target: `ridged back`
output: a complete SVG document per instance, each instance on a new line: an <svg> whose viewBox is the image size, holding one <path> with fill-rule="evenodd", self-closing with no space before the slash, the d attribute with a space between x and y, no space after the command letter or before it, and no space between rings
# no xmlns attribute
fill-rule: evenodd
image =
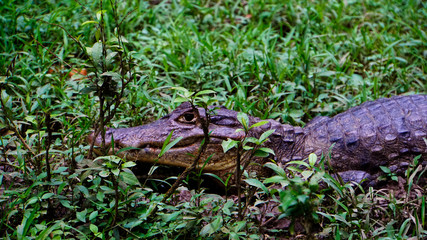
<svg viewBox="0 0 427 240"><path fill-rule="evenodd" d="M324 117L316 118L304 128L306 135L305 148L304 152L307 153L316 151L326 153L331 144L335 144L331 154L331 162L337 170L344 171L350 169L360 169L368 171L379 166L389 166L403 164L407 164L415 155L423 154L422 160L426 162L427 152L427 148L424 139L427 135L427 95L413 95L409 96L398 96L390 98L386 98L364 103L347 111L330 118Z"/></svg>

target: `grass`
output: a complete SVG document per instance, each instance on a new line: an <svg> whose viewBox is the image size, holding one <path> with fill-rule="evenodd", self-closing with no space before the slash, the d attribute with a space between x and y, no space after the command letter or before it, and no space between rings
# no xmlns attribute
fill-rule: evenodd
<svg viewBox="0 0 427 240"><path fill-rule="evenodd" d="M0 208L0 237L11 238L109 238L180 238L201 236L205 238L260 238L272 235L293 237L298 228L269 233L261 203L269 204L262 196L250 204L244 221L234 218L240 210L237 204L222 196L191 190L191 200L162 203L162 194L136 181L130 169L132 164L121 159L109 158L93 162L87 158L90 148L84 139L96 126L123 127L139 125L161 117L179 104L176 100L183 94L179 86L191 91L214 90L208 100L257 117L278 119L284 123L302 126L316 116L336 114L365 101L402 94L426 93L427 42L426 38L427 6L423 1L238 1L88 1L23 1L5 0L0 3L0 89L1 97L0 126ZM407 197L395 196L392 190L358 190L353 187L331 182L322 169L318 170L329 184L325 190L311 191L308 179L284 180L292 182L294 194L258 188L261 180L251 180L254 192L276 195L277 204L284 204L292 196L300 196L302 190L310 189L305 203L314 220L302 233L337 238L393 238L426 237L425 190L413 185L422 171L415 168L406 177ZM70 74L83 68L87 70L88 75ZM297 221L298 216L286 216ZM283 205L282 210L293 207Z"/></svg>

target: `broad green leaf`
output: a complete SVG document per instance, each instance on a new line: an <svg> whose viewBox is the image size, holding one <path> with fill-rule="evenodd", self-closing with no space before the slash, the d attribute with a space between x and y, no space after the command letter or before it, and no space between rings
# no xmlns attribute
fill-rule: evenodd
<svg viewBox="0 0 427 240"><path fill-rule="evenodd" d="M100 176L104 178L108 177L110 173L111 172L103 170L99 172L99 176Z"/></svg>
<svg viewBox="0 0 427 240"><path fill-rule="evenodd" d="M269 156L269 153L259 149L256 149L254 153L255 158L256 157L259 157L264 158Z"/></svg>
<svg viewBox="0 0 427 240"><path fill-rule="evenodd" d="M69 168L67 167L58 167L60 168L56 169L53 171L51 172L56 174L58 173L62 173L64 172Z"/></svg>
<svg viewBox="0 0 427 240"><path fill-rule="evenodd" d="M91 221L97 217L98 215L98 211L93 211L89 216L89 221Z"/></svg>
<svg viewBox="0 0 427 240"><path fill-rule="evenodd" d="M236 232L240 232L246 225L247 222L245 221L240 221L236 223L234 227L234 231Z"/></svg>
<svg viewBox="0 0 427 240"><path fill-rule="evenodd" d="M46 193L40 198L42 199L46 199L50 198L56 194L53 193Z"/></svg>
<svg viewBox="0 0 427 240"><path fill-rule="evenodd" d="M264 192L268 194L269 192L268 188L261 182L257 179L250 178L252 179L245 179L244 181L249 184L249 185L254 186L258 188L263 190Z"/></svg>
<svg viewBox="0 0 427 240"><path fill-rule="evenodd" d="M91 55L95 64L100 64L102 55L103 47L101 42L96 42L91 49Z"/></svg>
<svg viewBox="0 0 427 240"><path fill-rule="evenodd" d="M230 139L225 140L221 143L224 153L225 153L231 149L238 146L239 141L233 140L229 138Z"/></svg>
<svg viewBox="0 0 427 240"><path fill-rule="evenodd" d="M248 129L249 119L247 114L242 112L240 112L237 114L237 118L240 123L241 123L245 130L246 132Z"/></svg>
<svg viewBox="0 0 427 240"><path fill-rule="evenodd" d="M137 178L134 174L133 172L128 169L123 169L122 173L119 175L123 177L123 181L128 184L132 186L136 185L140 186L140 183Z"/></svg>
<svg viewBox="0 0 427 240"><path fill-rule="evenodd" d="M98 191L96 195L96 197L98 200L102 202L104 200L105 196L104 192L102 191Z"/></svg>
<svg viewBox="0 0 427 240"><path fill-rule="evenodd" d="M303 179L307 180L309 177L313 175L314 171L309 170L305 170L301 172L301 174L303 178Z"/></svg>
<svg viewBox="0 0 427 240"><path fill-rule="evenodd" d="M243 150L248 151L254 149L254 147L246 145L244 147L243 145Z"/></svg>
<svg viewBox="0 0 427 240"><path fill-rule="evenodd" d="M86 219L87 209L84 210L80 212L76 212L76 216L78 220L82 222L86 222Z"/></svg>
<svg viewBox="0 0 427 240"><path fill-rule="evenodd" d="M308 158L309 160L309 165L312 167L314 167L317 161L317 155L313 153L311 153Z"/></svg>
<svg viewBox="0 0 427 240"><path fill-rule="evenodd" d="M263 182L266 184L272 183L281 184L282 187L286 187L285 186L289 185L289 181L285 177L276 175L277 176L273 176L264 180Z"/></svg>
<svg viewBox="0 0 427 240"><path fill-rule="evenodd" d="M262 147L256 150L262 151L269 154L274 155L275 155L275 153L272 149L264 147Z"/></svg>
<svg viewBox="0 0 427 240"><path fill-rule="evenodd" d="M69 209L75 209L70 205L70 201L66 200L59 200L60 203L65 207Z"/></svg>
<svg viewBox="0 0 427 240"><path fill-rule="evenodd" d="M133 167L137 165L136 163L132 161L127 161L129 162L126 162L122 164L122 168L129 168Z"/></svg>
<svg viewBox="0 0 427 240"><path fill-rule="evenodd" d="M118 176L120 173L120 169L112 169L111 172L116 176Z"/></svg>
<svg viewBox="0 0 427 240"><path fill-rule="evenodd" d="M174 100L175 103L180 103L187 102L190 100L183 97L178 96L178 98L177 96Z"/></svg>
<svg viewBox="0 0 427 240"><path fill-rule="evenodd" d="M286 173L284 169L278 166L278 165L271 162L269 162L264 165L264 166L269 168L271 169L277 174L283 177L286 177Z"/></svg>
<svg viewBox="0 0 427 240"><path fill-rule="evenodd" d="M106 64L111 64L113 62L114 58L118 53L116 52L111 52L107 54L106 60ZM120 74L118 79L122 78L121 77Z"/></svg>
<svg viewBox="0 0 427 240"><path fill-rule="evenodd" d="M380 166L380 168L383 172L387 174L391 173L391 171L388 167L384 166Z"/></svg>
<svg viewBox="0 0 427 240"><path fill-rule="evenodd" d="M233 201L230 199L228 199L226 203L224 205L222 209L223 213L229 216L231 215L231 213L230 208L234 205L234 201Z"/></svg>
<svg viewBox="0 0 427 240"><path fill-rule="evenodd" d="M165 222L175 221L180 214L182 214L182 212L180 211L176 211L176 212L169 214L165 214L161 216L162 221Z"/></svg>
<svg viewBox="0 0 427 240"><path fill-rule="evenodd" d="M265 141L263 140L266 140L271 134L275 132L275 129L270 129L272 130L269 130L263 133L259 138L260 141L263 142Z"/></svg>
<svg viewBox="0 0 427 240"><path fill-rule="evenodd" d="M78 190L79 188L79 191L83 193L85 197L88 197L89 196L89 192L87 188L85 186L81 185L77 185L78 186L76 186Z"/></svg>
<svg viewBox="0 0 427 240"><path fill-rule="evenodd" d="M27 208L29 204L30 205L31 205L35 203L39 200L37 196L33 196L35 197L32 197L27 201L26 206Z"/></svg>
<svg viewBox="0 0 427 240"><path fill-rule="evenodd" d="M253 143L257 145L260 145L261 144L260 140L254 137L247 137L246 139L245 137L244 144L245 144L249 142L249 143Z"/></svg>
<svg viewBox="0 0 427 240"><path fill-rule="evenodd" d="M105 72L100 75L102 76L108 76L112 78L112 80L117 81L121 79L121 75L116 72Z"/></svg>
<svg viewBox="0 0 427 240"><path fill-rule="evenodd" d="M216 216L215 220L203 227L200 232L200 235L203 236L211 235L213 233L217 232L222 226L223 220L222 216Z"/></svg>
<svg viewBox="0 0 427 240"><path fill-rule="evenodd" d="M94 234L98 233L98 227L96 225L92 224L90 224L90 228L91 232L95 233Z"/></svg>

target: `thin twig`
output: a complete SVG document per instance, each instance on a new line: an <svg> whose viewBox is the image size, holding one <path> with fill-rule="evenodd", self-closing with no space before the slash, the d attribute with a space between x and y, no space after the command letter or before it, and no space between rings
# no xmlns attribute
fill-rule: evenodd
<svg viewBox="0 0 427 240"><path fill-rule="evenodd" d="M0 86L0 102L4 113L6 118L8 119L13 129L13 130L18 137L21 141L25 148L34 156L36 155L32 150L30 146L26 143L25 139L22 137L17 128L17 127L13 121L13 120L9 115L7 111L9 110L5 105L2 98L2 90Z"/></svg>
<svg viewBox="0 0 427 240"><path fill-rule="evenodd" d="M36 45L38 45L46 50L52 55L56 58L58 59L68 67L71 69L72 67L71 65L66 62L66 61L62 59L54 53L48 49L48 48L43 45L32 35L33 40L38 44Z"/></svg>
<svg viewBox="0 0 427 240"><path fill-rule="evenodd" d="M162 203L165 203L168 199L174 192L182 181L184 179L188 176L187 175L195 169L202 155L205 151L209 143L209 123L210 121L208 111L205 111L206 115L206 119L201 118L198 110L194 105L192 102L192 107L193 111L196 116L196 117L200 123L204 133L204 141L199 150L197 155L194 159L193 163L188 167L180 175L168 191L167 191L162 200Z"/></svg>

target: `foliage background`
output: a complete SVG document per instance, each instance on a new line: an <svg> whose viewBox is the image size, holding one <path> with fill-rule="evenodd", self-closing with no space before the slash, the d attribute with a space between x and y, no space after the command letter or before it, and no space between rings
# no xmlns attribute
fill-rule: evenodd
<svg viewBox="0 0 427 240"><path fill-rule="evenodd" d="M2 190L1 205L3 210L0 228L7 235L17 238L62 229L63 232L72 231L49 218L48 205L56 204L73 211L57 215L57 219L71 219L69 226L76 228L90 222L85 214L93 214L89 231L95 236L99 236L97 226L104 227L115 221L108 218L104 205L83 206L81 198L96 195L98 187L107 186L114 188L114 179L105 183L95 176L92 189L76 182L85 180L75 168L87 160L88 146L84 139L101 117L100 106L107 113L114 112L105 125L112 127L134 126L159 118L177 106L175 100L180 93L176 87L183 87L191 91L214 90L211 100L232 109L263 118L272 118L295 125L303 125L317 115L333 115L365 101L402 94L426 93L427 42L426 37L427 7L425 2L413 0L403 1L308 1L241 0L235 1L87 1L23 1L5 0L0 3L0 85L2 105L0 113ZM147 237L148 232L154 233L155 220L151 219L143 228ZM47 181L46 159L50 159L53 179ZM107 101L120 99L110 105L100 104L101 97ZM87 76L71 73L86 68ZM159 195L150 192L153 203ZM99 42L106 46L98 52ZM201 232L197 229L184 236ZM102 75L110 77L108 83ZM200 217L194 224L203 222ZM166 229L163 225L156 229Z"/></svg>

